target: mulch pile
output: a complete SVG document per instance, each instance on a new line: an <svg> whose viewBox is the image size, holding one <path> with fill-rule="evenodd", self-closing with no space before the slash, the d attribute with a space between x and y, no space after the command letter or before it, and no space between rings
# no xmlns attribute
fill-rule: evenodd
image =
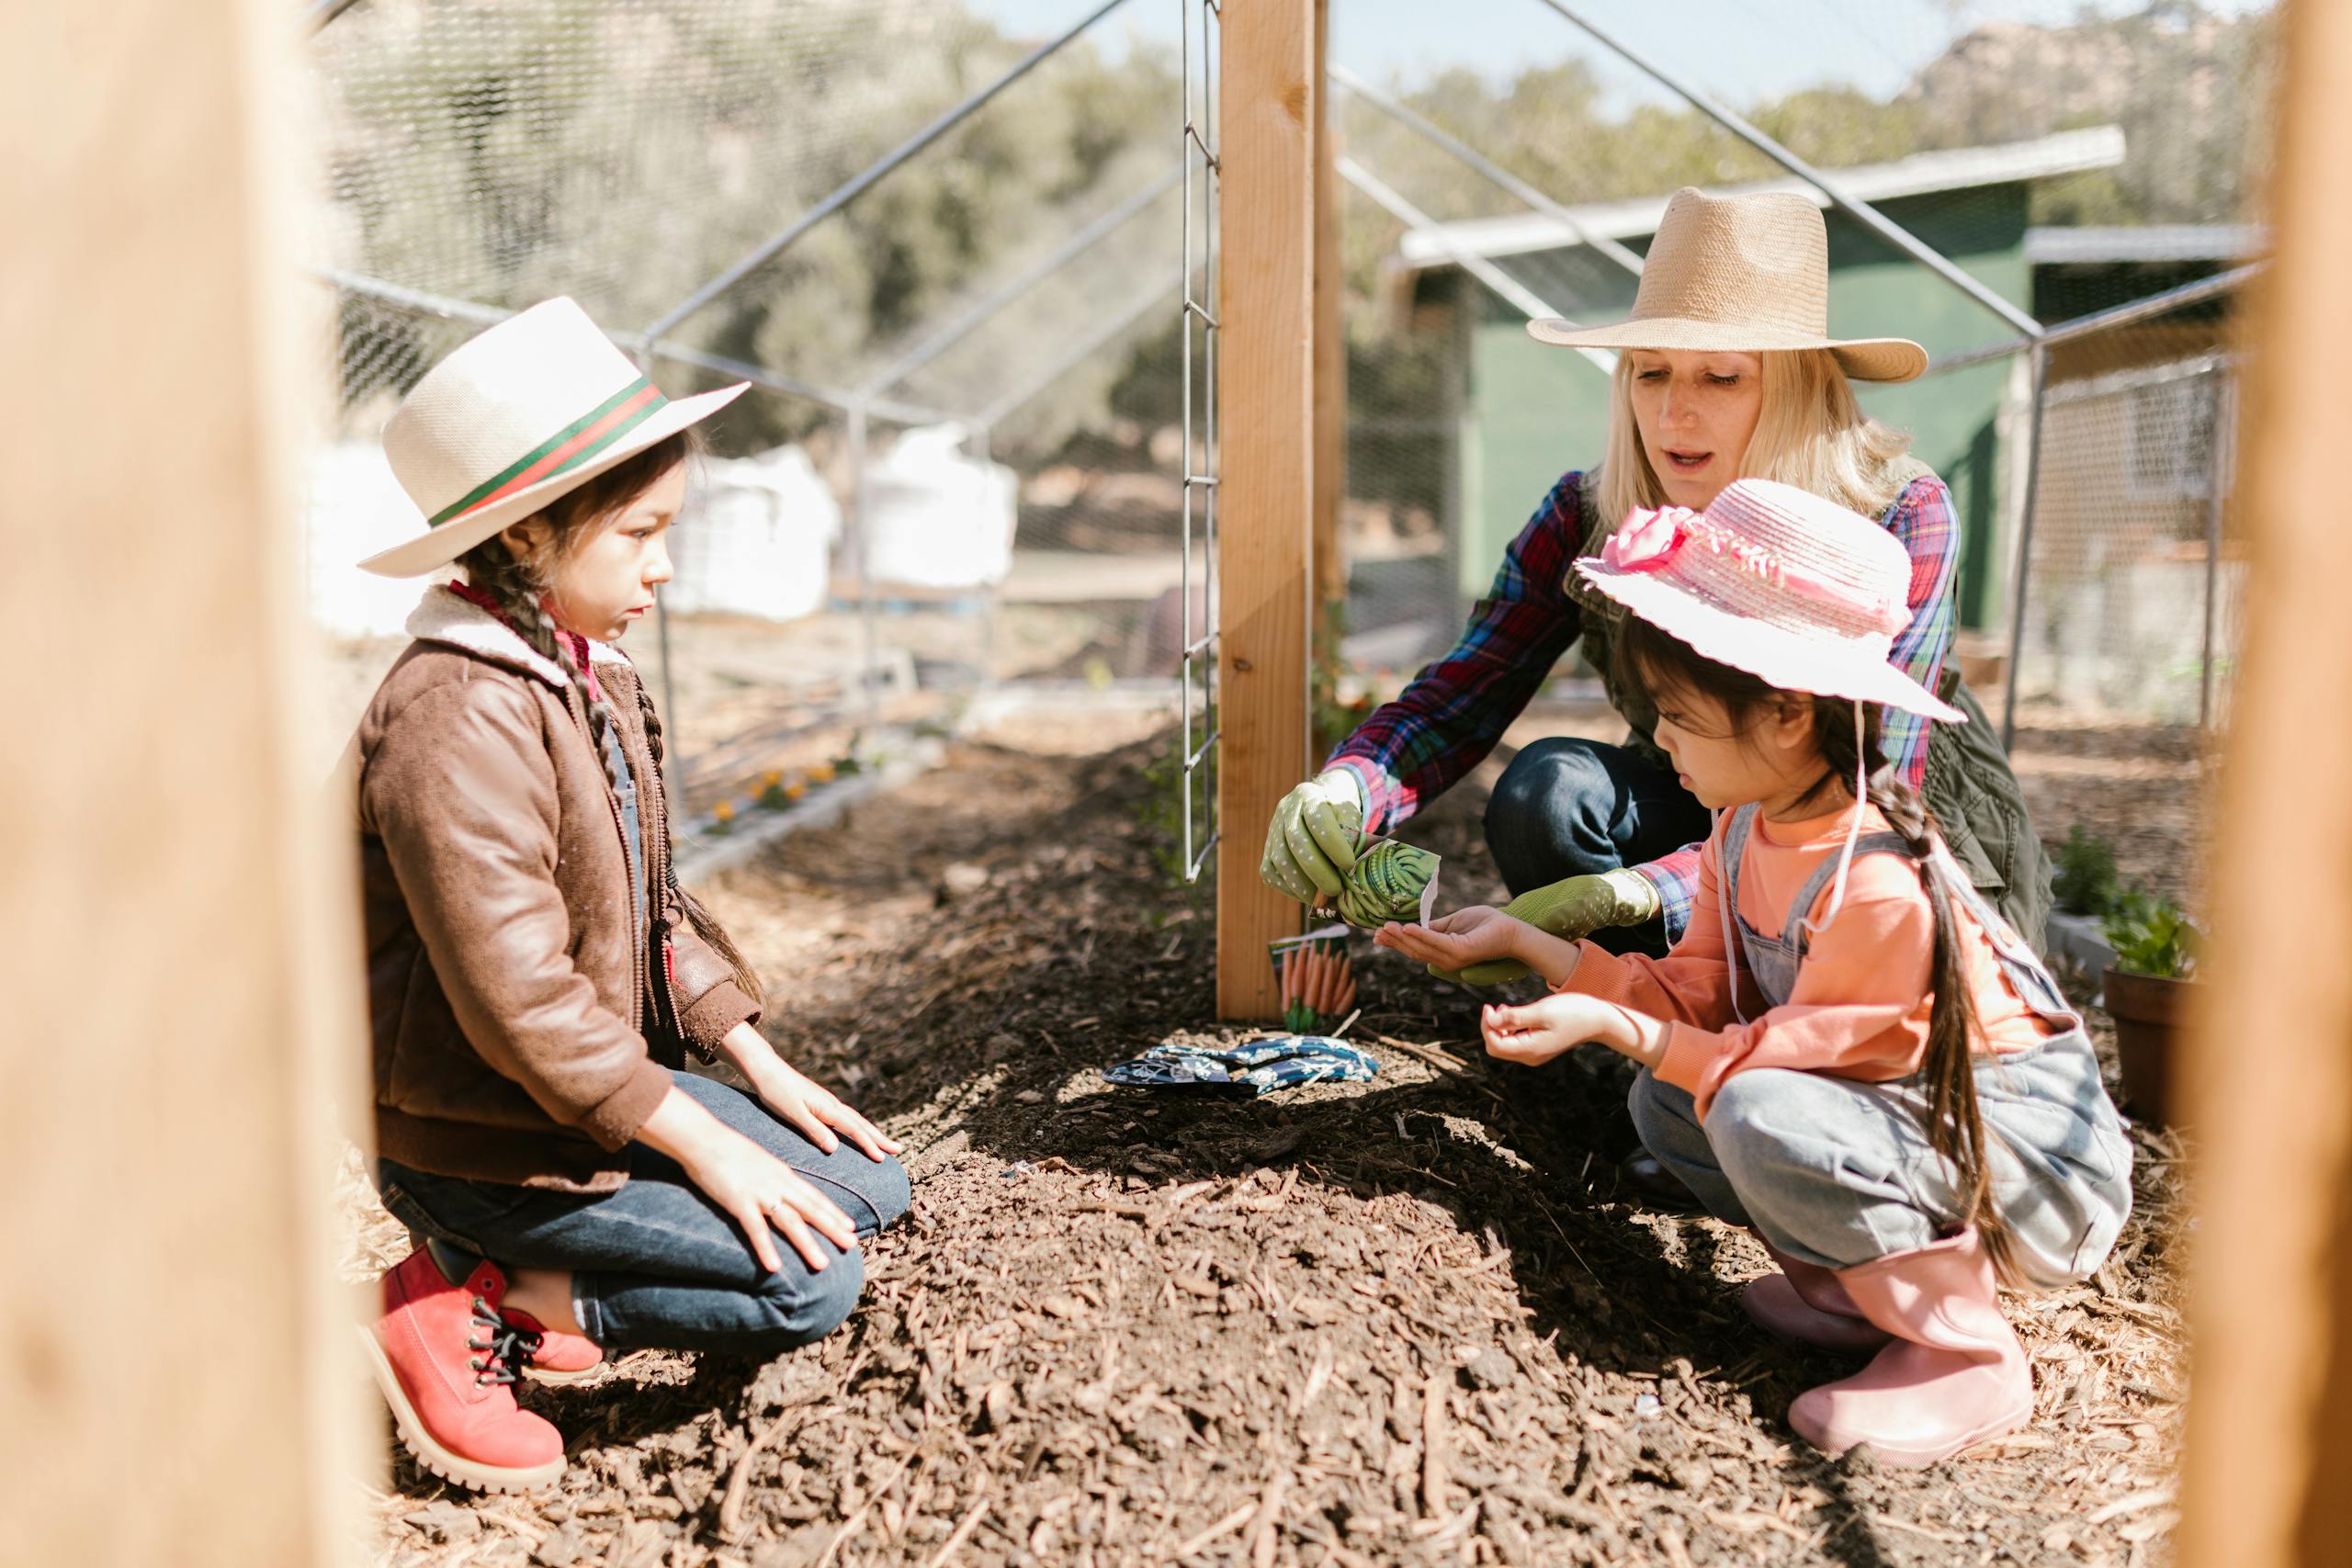
<svg viewBox="0 0 2352 1568"><path fill-rule="evenodd" d="M773 1363L640 1352L586 1385L525 1395L568 1434L571 1464L560 1487L528 1498L474 1499L396 1461L370 1550L387 1564L786 1568L823 1564L1996 1562L2137 1563L2164 1550L2183 1394L2176 1244L2184 1224L2175 1139L2142 1130L2139 1211L2114 1258L2086 1286L2013 1304L2035 1364L2041 1412L2026 1433L1922 1473L1821 1460L1784 1426L1789 1400L1847 1367L1779 1346L1741 1315L1736 1284L1768 1266L1753 1240L1710 1220L1658 1211L1618 1185L1627 1071L1595 1051L1528 1073L1478 1055L1475 998L1361 945L1363 1013L1349 1034L1381 1058L1378 1078L1238 1101L1109 1088L1096 1069L1165 1039L1230 1043L1251 1034L1215 1025L1207 909L1155 868L1161 830L1144 768L1165 737L1101 750L1078 724L955 745L948 764L820 831L794 835L706 890L783 999L769 1025L786 1058L836 1082L910 1145L915 1213L869 1248L867 1298L841 1333ZM1407 833L1448 856L1448 900L1499 892L1476 828L1492 763ZM355 1275L399 1257L406 1241L367 1196L349 1174Z"/></svg>

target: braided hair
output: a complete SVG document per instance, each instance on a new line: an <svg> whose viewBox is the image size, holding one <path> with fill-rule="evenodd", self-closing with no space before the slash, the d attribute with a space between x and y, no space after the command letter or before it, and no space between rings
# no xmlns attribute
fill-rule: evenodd
<svg viewBox="0 0 2352 1568"><path fill-rule="evenodd" d="M1867 780L1867 798L1905 842L1929 903L1933 918L1932 1008L1921 1074L1928 1100L1922 1123L1931 1146L1955 1172L1961 1223L1976 1228L1999 1277L2013 1283L2018 1278L2010 1233L1993 1198L1988 1135L1975 1092L1973 1044L1983 1032L1967 969L1957 909L1962 900L1948 852L1941 852L1940 830L1926 803L1882 758L1883 707L1866 703L1859 738L1851 699L1811 695L1814 736L1823 771L1801 800L1830 807L1850 799L1860 761L1866 756L1875 762ZM1736 733L1745 735L1757 713L1790 694L1752 674L1715 661L1637 617L1626 616L1614 649L1614 672L1628 688L1655 701L1662 690L1701 694L1722 704Z"/></svg>
<svg viewBox="0 0 2352 1568"><path fill-rule="evenodd" d="M547 525L547 542L536 551L516 552L502 531L458 558L471 587L495 603L501 614L531 648L562 671L587 713L592 742L609 776L613 766L610 739L615 714L548 609L556 566L660 479L701 451L700 435L691 428L673 434L582 484L528 518ZM758 978L717 919L676 881L673 854L662 855L665 900L683 908L695 932L727 962L739 986L757 1007L765 1001ZM653 764L655 785L665 804L662 724L641 681L637 696Z"/></svg>

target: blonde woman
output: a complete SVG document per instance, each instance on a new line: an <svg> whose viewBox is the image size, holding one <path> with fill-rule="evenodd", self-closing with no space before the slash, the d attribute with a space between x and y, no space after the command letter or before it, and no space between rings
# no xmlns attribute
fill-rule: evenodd
<svg viewBox="0 0 2352 1568"><path fill-rule="evenodd" d="M1619 352L1602 464L1564 475L1515 540L1460 642L1339 747L1319 774L1283 799L1270 828L1261 874L1270 885L1304 901L1337 889L1365 837L1392 830L1478 763L1578 638L1632 731L1622 746L1552 738L1522 748L1499 779L1486 811L1486 832L1519 915L1564 938L1591 937L1611 950L1663 952L1687 921L1709 816L1650 739L1656 713L1617 677L1609 656L1622 612L1570 572L1576 557L1596 554L1635 508L1704 507L1738 477L1780 479L1877 520L1902 542L1911 560L1910 624L1895 639L1889 662L1966 715L1965 724L1935 727L1891 714L1883 747L1900 781L1921 792L1979 890L2029 940L2039 938L2048 904L2048 866L2007 761L1976 701L1948 666L1959 537L1946 485L1907 452L1908 438L1860 412L1849 380L1908 381L1926 368L1926 351L1907 339L1834 340L1827 335L1826 226L1812 200L1782 193L1715 198L1690 187L1673 197L1649 254L1631 320L1590 330L1555 320L1529 324L1541 342Z"/></svg>

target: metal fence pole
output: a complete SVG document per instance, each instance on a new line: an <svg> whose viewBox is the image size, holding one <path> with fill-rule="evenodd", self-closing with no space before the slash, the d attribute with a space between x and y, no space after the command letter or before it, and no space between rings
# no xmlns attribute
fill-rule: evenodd
<svg viewBox="0 0 2352 1568"><path fill-rule="evenodd" d="M863 664L859 680L865 697L869 731L878 729L880 715L876 676L878 662L878 637L871 558L873 524L868 468L868 415L865 404L854 404L847 411L849 452L853 471L853 509L857 526L857 568Z"/></svg>
<svg viewBox="0 0 2352 1568"><path fill-rule="evenodd" d="M2039 321L1880 212L1744 118L1713 100L1696 87L1591 23L1563 0L1539 1L1625 61L1680 96L1695 108L1790 172L1811 184L1882 240L1927 266L1950 284L2029 336L2040 336Z"/></svg>
<svg viewBox="0 0 2352 1568"><path fill-rule="evenodd" d="M2032 412L2022 508L2014 556L2009 657L2005 673L2005 696L2001 739L2005 752L2013 747L2030 568L2030 553L2042 450L2043 409L2047 378L2048 349L2039 342L2030 347L2030 379Z"/></svg>
<svg viewBox="0 0 2352 1568"><path fill-rule="evenodd" d="M2220 566L2226 506L2232 485L2234 452L2236 388L2234 376L2226 369L2216 372L2220 378L2215 401L2212 460L2209 466L2210 502L2207 521L2207 555L2200 674L2199 730L2210 728L2212 719Z"/></svg>

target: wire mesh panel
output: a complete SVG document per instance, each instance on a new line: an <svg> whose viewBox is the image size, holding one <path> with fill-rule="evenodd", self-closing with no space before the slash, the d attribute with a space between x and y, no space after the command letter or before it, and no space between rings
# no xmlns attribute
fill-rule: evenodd
<svg viewBox="0 0 2352 1568"><path fill-rule="evenodd" d="M1216 71L1219 53L1220 0L1179 0L1183 26L1183 242L1181 258L1182 421L1182 649L1180 672L1183 761L1182 837L1186 881L1196 881L1220 835L1216 817L1217 588L1223 564L1217 550L1219 388L1217 378L1219 238ZM1197 572L1202 590L1197 606L1193 591Z"/></svg>
<svg viewBox="0 0 2352 1568"><path fill-rule="evenodd" d="M2070 710L2175 724L2203 723L2221 716L2237 641L2245 562L2227 513L2233 460L2236 363L2221 345L2219 321L2208 318L2134 323L2052 348L2040 408L2030 526L2025 530L2015 680L2019 701L2054 703Z"/></svg>

